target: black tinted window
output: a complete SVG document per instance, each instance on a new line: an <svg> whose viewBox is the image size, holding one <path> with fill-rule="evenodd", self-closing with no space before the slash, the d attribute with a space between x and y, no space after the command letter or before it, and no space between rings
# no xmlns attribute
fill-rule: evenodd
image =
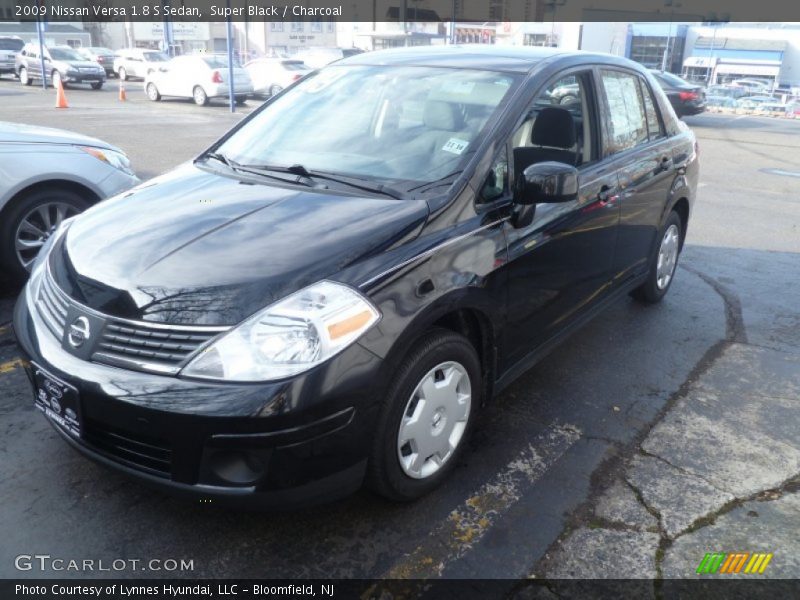
<svg viewBox="0 0 800 600"><path fill-rule="evenodd" d="M608 113L610 134L609 147L612 154L631 148L648 140L647 122L644 105L639 90L638 79L636 75L614 70L601 70L601 75Z"/></svg>

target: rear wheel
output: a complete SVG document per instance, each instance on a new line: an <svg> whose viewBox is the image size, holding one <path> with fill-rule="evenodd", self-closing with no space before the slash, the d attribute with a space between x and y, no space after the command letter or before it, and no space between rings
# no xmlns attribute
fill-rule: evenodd
<svg viewBox="0 0 800 600"><path fill-rule="evenodd" d="M0 261L11 275L21 279L27 276L42 246L64 220L81 212L91 204L90 199L68 190L53 188L30 192L18 198L5 209L0 220Z"/></svg>
<svg viewBox="0 0 800 600"><path fill-rule="evenodd" d="M193 98L195 103L199 106L204 106L208 104L208 97L204 89L200 86L196 86L193 91Z"/></svg>
<svg viewBox="0 0 800 600"><path fill-rule="evenodd" d="M463 450L481 401L481 370L478 356L473 346L465 337L447 330L437 329L428 334L419 341L403 361L388 389L386 402L380 415L371 453L367 478L368 485L378 493L392 500L405 501L416 499L431 491L443 482L455 466Z"/></svg>
<svg viewBox="0 0 800 600"><path fill-rule="evenodd" d="M669 216L660 233L659 242L659 247L651 262L647 280L639 287L632 292L632 296L641 301L650 304L659 302L666 294L673 280L681 249L682 231L682 223L678 214L674 210Z"/></svg>
<svg viewBox="0 0 800 600"><path fill-rule="evenodd" d="M235 99L236 104L240 105L244 105L245 104L247 100L247 96L236 96Z"/></svg>
<svg viewBox="0 0 800 600"><path fill-rule="evenodd" d="M146 93L148 97L151 101L160 101L161 97L160 93L154 83L151 82L146 85Z"/></svg>

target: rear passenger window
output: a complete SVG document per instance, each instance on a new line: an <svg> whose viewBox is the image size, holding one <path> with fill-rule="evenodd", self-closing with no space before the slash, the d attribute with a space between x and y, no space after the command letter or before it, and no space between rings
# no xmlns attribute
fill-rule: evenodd
<svg viewBox="0 0 800 600"><path fill-rule="evenodd" d="M601 76L610 119L610 132L609 149L612 154L626 150L644 142L648 141L648 131L644 105L640 94L637 76L619 71L602 69Z"/></svg>
<svg viewBox="0 0 800 600"><path fill-rule="evenodd" d="M640 79L639 81L643 98L649 135L650 140L658 139L664 136L664 131L660 121L656 107L654 98L651 90L644 80Z"/></svg>

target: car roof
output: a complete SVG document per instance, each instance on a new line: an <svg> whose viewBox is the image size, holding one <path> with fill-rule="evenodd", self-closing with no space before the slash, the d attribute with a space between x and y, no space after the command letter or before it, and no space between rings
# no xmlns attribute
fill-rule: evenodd
<svg viewBox="0 0 800 600"><path fill-rule="evenodd" d="M555 57L564 58L583 58L586 63L616 64L640 68L637 63L608 54L574 51L550 47L514 46L500 46L485 44L460 44L462 45L426 46L382 50L362 53L337 61L336 65L370 65L429 66L506 71L525 73L531 71L541 61Z"/></svg>

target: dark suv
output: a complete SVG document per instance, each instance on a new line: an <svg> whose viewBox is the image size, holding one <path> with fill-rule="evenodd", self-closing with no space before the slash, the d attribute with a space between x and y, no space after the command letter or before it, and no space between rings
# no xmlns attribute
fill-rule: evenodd
<svg viewBox="0 0 800 600"><path fill-rule="evenodd" d="M669 290L686 233L699 174L694 134L677 119L666 97L647 69L622 58L550 49L452 46L381 51L348 58L307 76L269 100L195 160L70 219L49 239L15 308L14 327L28 364L37 407L72 446L94 459L166 490L235 503L288 506L342 496L366 483L388 498L415 499L438 485L459 460L482 407L565 336L627 293L647 303L659 302ZM572 85L569 101L552 91Z"/></svg>

